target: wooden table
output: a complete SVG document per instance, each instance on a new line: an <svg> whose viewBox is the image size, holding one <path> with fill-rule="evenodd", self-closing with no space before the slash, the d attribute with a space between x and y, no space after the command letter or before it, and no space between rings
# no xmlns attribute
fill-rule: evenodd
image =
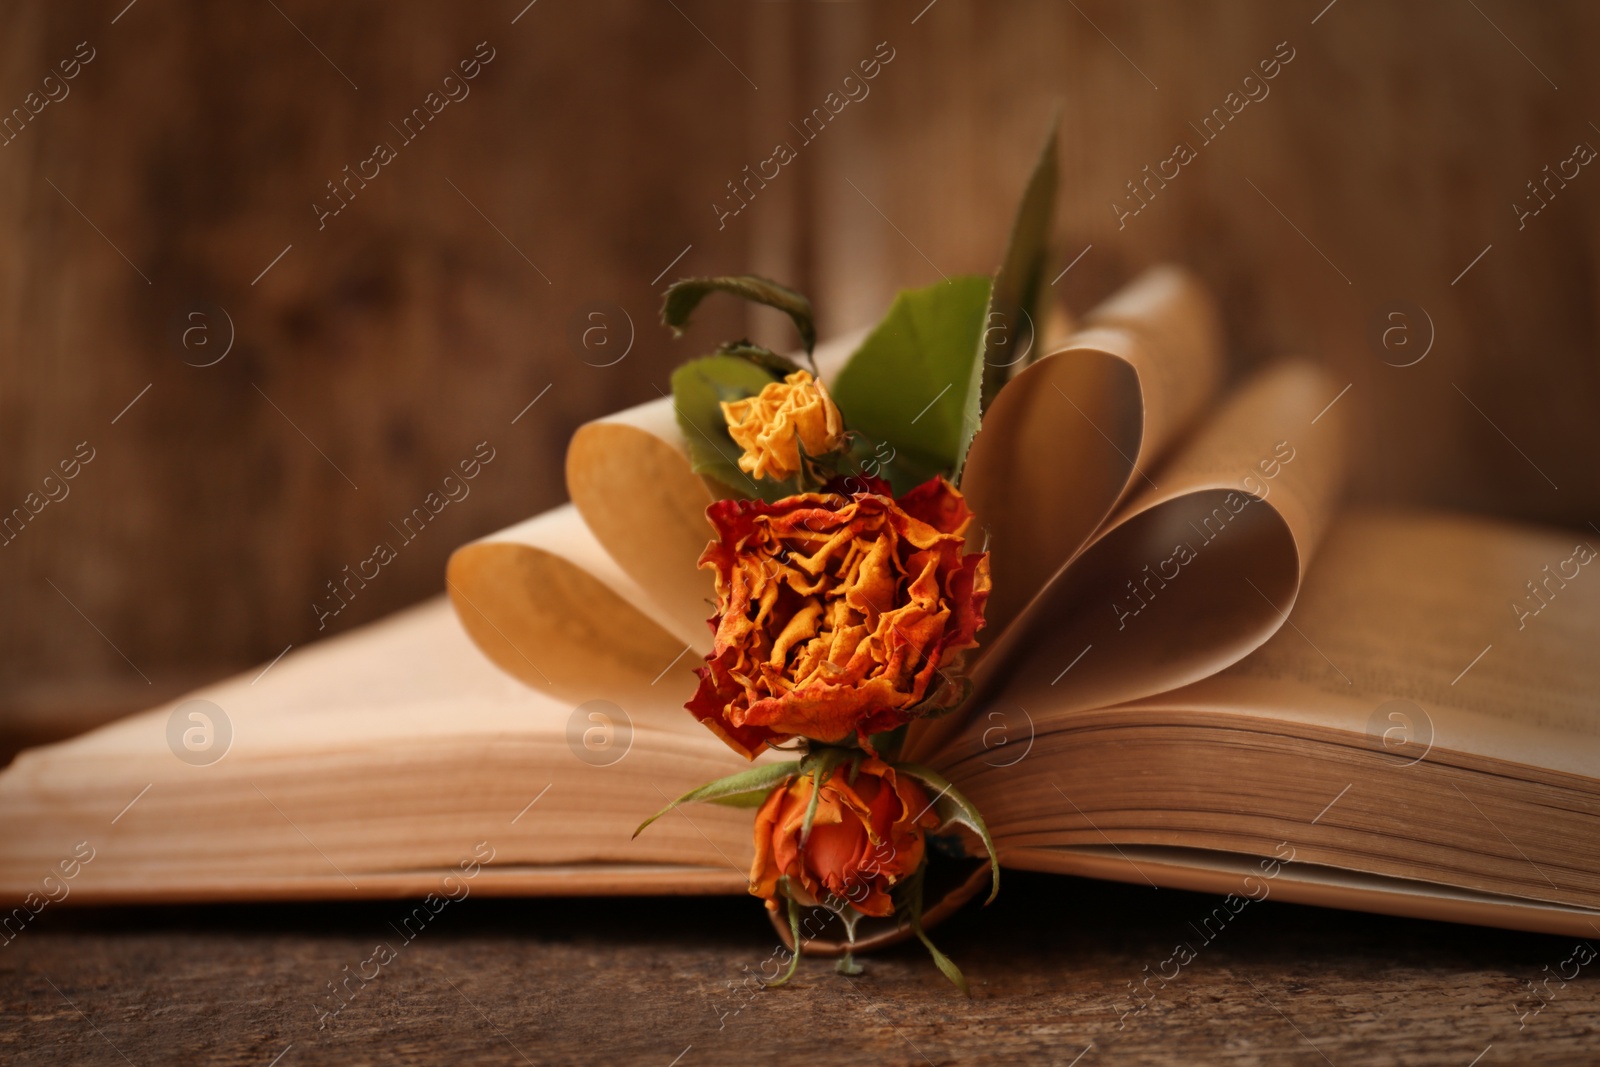
<svg viewBox="0 0 1600 1067"><path fill-rule="evenodd" d="M1015 874L987 913L972 907L936 935L974 983L970 1002L948 985L916 945L868 959L863 977L839 978L828 962L807 960L791 989L760 991L744 985L776 943L756 903L746 899L534 900L465 899L406 944L391 926L411 910L406 903L47 911L0 952L0 1061L17 1064L249 1064L634 1063L695 1067L705 1064L1165 1064L1444 1065L1600 1063L1600 959L1563 986L1555 977L1537 1015L1527 982L1556 974L1574 947L1568 939L1325 911L1266 901L1203 945L1191 927L1216 901L1183 892ZM1128 985L1165 968L1179 940L1198 946L1198 954L1136 1015ZM362 967L379 941L399 946L394 960ZM351 992L328 992L342 978Z"/></svg>

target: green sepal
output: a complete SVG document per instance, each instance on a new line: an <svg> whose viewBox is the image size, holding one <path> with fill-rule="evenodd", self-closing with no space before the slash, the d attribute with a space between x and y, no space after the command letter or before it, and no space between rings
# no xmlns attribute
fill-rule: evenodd
<svg viewBox="0 0 1600 1067"><path fill-rule="evenodd" d="M977 808L944 777L931 769L918 764L896 763L895 769L912 777L939 794L933 803L941 819L941 826L953 823L967 826L980 836L990 860L992 875L992 890L984 904L992 903L998 894L1000 883L1000 869L994 844L984 821Z"/></svg>
<svg viewBox="0 0 1600 1067"><path fill-rule="evenodd" d="M757 345L744 338L738 341L726 342L717 348L716 354L732 356L743 359L770 372L776 379L786 377L802 368L792 360L763 346Z"/></svg>
<svg viewBox="0 0 1600 1067"><path fill-rule="evenodd" d="M970 999L972 994L969 984L957 965L933 944L922 926L922 914L923 892L922 876L919 874L910 894L910 918L912 930L929 952L939 970L966 996Z"/></svg>
<svg viewBox="0 0 1600 1067"><path fill-rule="evenodd" d="M975 688L972 679L964 673L957 672L953 680L945 669L941 668L937 673L938 679L930 693L921 701L907 709L907 714L914 719L937 719L966 705Z"/></svg>
<svg viewBox="0 0 1600 1067"><path fill-rule="evenodd" d="M837 464L848 479L853 477L857 480L868 477L880 478L889 482L893 495L898 498L939 473L941 469L938 464L899 451L887 442L879 442L853 429L846 434L846 444Z"/></svg>
<svg viewBox="0 0 1600 1067"><path fill-rule="evenodd" d="M792 953L789 967L783 976L773 981L763 983L764 987L775 988L786 984L796 973L802 953L799 929L799 907L795 900L785 892L791 936ZM785 883L788 879L781 879Z"/></svg>
<svg viewBox="0 0 1600 1067"><path fill-rule="evenodd" d="M800 469L787 485L793 486L794 493L806 493L819 492L839 474L839 463L846 458L842 449L814 456L807 451L803 440L796 433L795 444L801 460Z"/></svg>
<svg viewBox="0 0 1600 1067"><path fill-rule="evenodd" d="M974 364L962 411L962 440L955 467L955 477L958 481L971 441L981 424L982 416L1003 385L1015 371L1037 356L1039 296L1048 259L1059 180L1058 148L1059 105L1051 118L1050 131L1027 182L1013 222L1003 260L995 276L983 322L978 361ZM1012 353L1029 339L1034 344L1020 357Z"/></svg>
<svg viewBox="0 0 1600 1067"><path fill-rule="evenodd" d="M671 382L676 418L685 438L693 472L713 478L734 491L772 503L796 491L791 483L753 478L737 465L743 450L731 438L720 404L754 396L775 379L768 370L739 356L723 354L703 357L686 362L673 372Z"/></svg>
<svg viewBox="0 0 1600 1067"><path fill-rule="evenodd" d="M815 347L816 337L813 311L809 300L801 294L769 279L753 275L737 275L706 278L689 278L672 283L665 292L661 312L662 322L672 330L675 337L681 336L694 311L702 300L713 292L725 292L786 312L794 322L808 357Z"/></svg>
<svg viewBox="0 0 1600 1067"><path fill-rule="evenodd" d="M840 763L853 756L860 756L859 751L828 746L816 749L801 763L801 774L810 774L812 781L812 791L805 811L799 843L801 850L807 844L816 812L819 806L821 787L826 783Z"/></svg>
<svg viewBox="0 0 1600 1067"><path fill-rule="evenodd" d="M735 794L731 796L711 799L706 802L722 806L745 809L760 807L768 794L755 791L747 793Z"/></svg>
<svg viewBox="0 0 1600 1067"><path fill-rule="evenodd" d="M633 834L635 838L652 823L672 810L684 804L702 802L727 802L731 799L750 794L758 794L763 797L779 784L800 774L802 765L799 760L755 767L701 786L684 794L640 824Z"/></svg>
<svg viewBox="0 0 1600 1067"><path fill-rule="evenodd" d="M902 746L908 729L908 724L903 724L893 729L870 735L867 740L872 749L885 759L891 762Z"/></svg>

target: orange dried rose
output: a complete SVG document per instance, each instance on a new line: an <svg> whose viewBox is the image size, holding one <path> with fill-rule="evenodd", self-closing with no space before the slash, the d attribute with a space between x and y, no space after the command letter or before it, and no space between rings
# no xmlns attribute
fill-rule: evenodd
<svg viewBox="0 0 1600 1067"><path fill-rule="evenodd" d="M744 450L737 465L755 478L769 478L780 481L793 477L801 468L801 448L813 458L838 449L843 442L843 419L824 384L802 369L789 374L783 381L767 384L757 396L720 404L731 438Z"/></svg>
<svg viewBox="0 0 1600 1067"><path fill-rule="evenodd" d="M753 759L765 745L799 737L833 744L894 728L910 720L950 655L975 645L990 587L988 553L963 553L972 514L960 493L943 478L934 478L896 501L882 481L867 480L867 492L800 494L772 503L729 499L714 503L706 513L718 536L703 553L699 565L715 569L718 598L713 651L699 672L700 686L686 708L736 750Z"/></svg>
<svg viewBox="0 0 1600 1067"><path fill-rule="evenodd" d="M920 785L877 758L862 759L853 777L848 765L840 767L822 782L809 838L801 845L805 813L814 791L811 776L800 776L773 790L759 810L754 829L756 856L750 872L750 894L764 898L770 911L779 909L779 878L789 878L789 891L801 905L846 902L865 915L887 917L895 911L890 889L920 868L925 852L925 832L937 828L939 820Z"/></svg>

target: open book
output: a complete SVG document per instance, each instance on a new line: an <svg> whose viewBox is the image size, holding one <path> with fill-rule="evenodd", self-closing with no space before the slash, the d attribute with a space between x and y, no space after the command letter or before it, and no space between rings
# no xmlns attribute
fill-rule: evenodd
<svg viewBox="0 0 1600 1067"><path fill-rule="evenodd" d="M969 701L953 715L914 723L906 754L945 773L985 814L1003 866L1467 922L1590 936L1600 927L1600 572L1588 572L1600 538L1437 514L1336 514L1349 406L1337 383L1304 361L1274 365L1219 399L1222 342L1211 300L1188 274L1165 267L1138 279L1004 385L975 440L961 486L987 533L995 586ZM50 901L115 902L459 895L460 886L495 894L743 893L752 854L749 813L715 806L678 808L633 840L639 821L685 791L745 763L682 709L710 640L712 578L694 565L709 536L703 509L725 491L692 471L669 399L585 425L566 458L571 503L456 552L443 598L76 739L25 752L0 775L0 927L9 937ZM824 374L842 365L855 345L852 338L817 351Z"/></svg>

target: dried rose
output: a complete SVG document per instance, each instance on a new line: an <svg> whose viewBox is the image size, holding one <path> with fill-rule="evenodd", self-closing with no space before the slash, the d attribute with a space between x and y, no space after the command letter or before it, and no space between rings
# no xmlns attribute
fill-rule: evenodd
<svg viewBox="0 0 1600 1067"><path fill-rule="evenodd" d="M802 467L801 449L812 458L840 449L844 432L842 416L823 383L803 370L796 370L780 382L769 383L756 396L720 404L731 438L744 450L737 465L751 476L782 481L793 477Z"/></svg>
<svg viewBox="0 0 1600 1067"><path fill-rule="evenodd" d="M852 772L847 763L822 780L808 838L802 843L803 827L814 789L811 775L799 775L771 792L757 814L754 831L755 859L750 872L750 893L765 899L770 910L779 909L779 878L788 878L789 892L803 905L847 903L866 916L887 917L895 911L890 891L899 881L916 873L923 863L926 833L940 823L921 785L880 760L868 757Z"/></svg>
<svg viewBox="0 0 1600 1067"><path fill-rule="evenodd" d="M990 587L988 553L964 553L972 515L959 491L938 477L895 501L884 483L871 479L866 492L801 494L772 503L723 499L706 511L717 534L699 561L716 572L717 611L712 620L714 645L688 709L734 748L752 759L765 745L799 737L833 744L894 728L912 719L950 655L975 645Z"/></svg>

